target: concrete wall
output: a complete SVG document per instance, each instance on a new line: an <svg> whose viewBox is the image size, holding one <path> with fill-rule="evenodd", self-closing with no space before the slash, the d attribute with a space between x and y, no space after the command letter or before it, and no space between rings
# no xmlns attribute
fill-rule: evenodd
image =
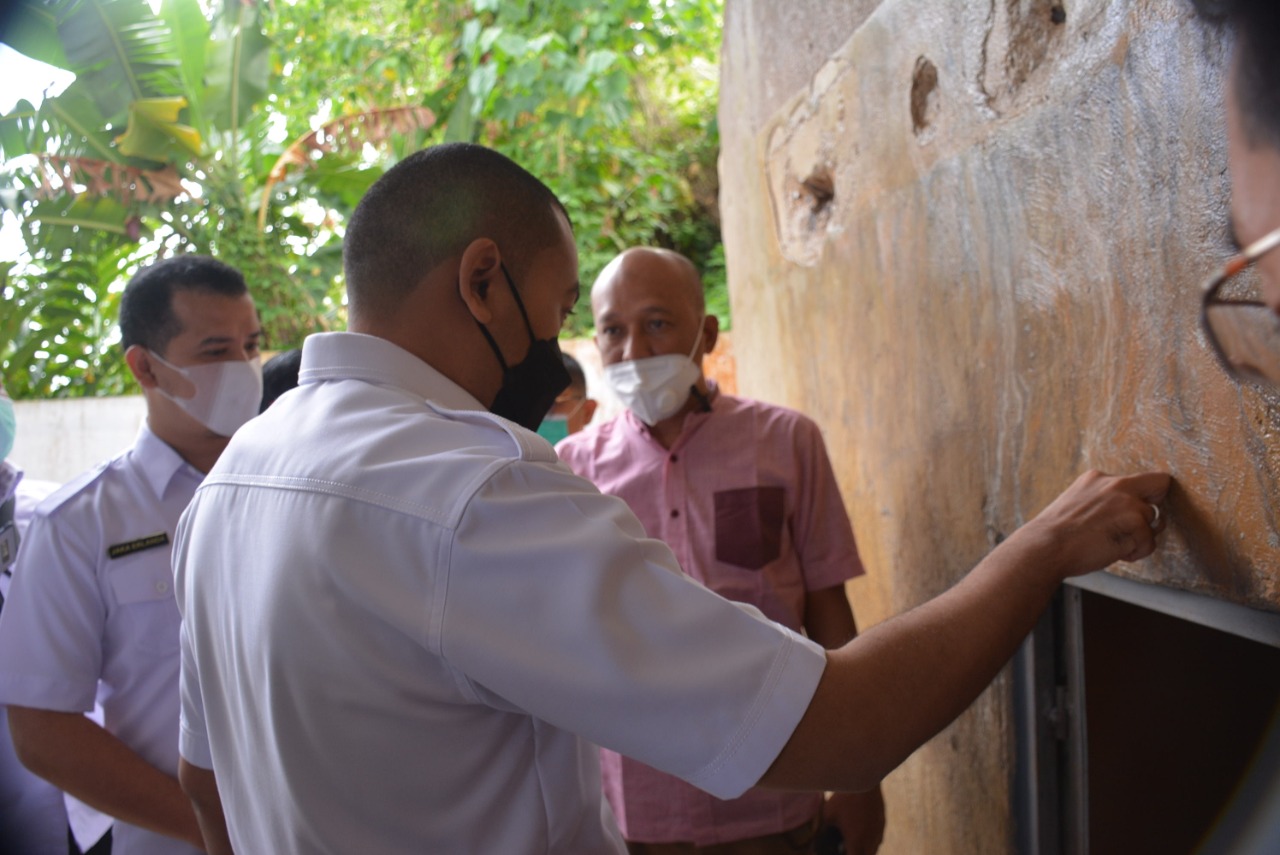
<svg viewBox="0 0 1280 855"><path fill-rule="evenodd" d="M1088 466L1111 471L1162 468L1176 475L1168 533L1155 557L1112 572L1279 611L1280 398L1236 386L1220 372L1198 326L1198 284L1227 257L1227 182L1221 101L1226 43L1194 17L1188 0L968 0L853 2L727 0L722 76L721 200L742 392L797 407L822 424L870 574L849 587L861 625L872 624L939 594ZM1013 752L1007 678L1002 677L959 721L915 755L886 782L890 824L884 852L964 855L1012 851L1009 779Z"/></svg>
<svg viewBox="0 0 1280 855"><path fill-rule="evenodd" d="M26 477L63 483L130 446L146 416L145 402L141 395L119 397L15 402L16 433L14 447L9 458L23 468Z"/></svg>

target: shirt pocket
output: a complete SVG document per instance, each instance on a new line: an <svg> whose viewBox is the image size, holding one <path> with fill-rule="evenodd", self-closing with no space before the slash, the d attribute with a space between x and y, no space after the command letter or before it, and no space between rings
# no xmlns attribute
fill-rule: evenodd
<svg viewBox="0 0 1280 855"><path fill-rule="evenodd" d="M124 559L124 563L110 569L108 574L109 582L117 604L125 618L128 638L139 649L159 653L171 653L179 647L180 614L176 604L171 573L168 562Z"/></svg>
<svg viewBox="0 0 1280 855"><path fill-rule="evenodd" d="M759 486L720 491L714 493L716 559L721 562L750 570L759 570L780 556L785 511L785 489L781 486Z"/></svg>

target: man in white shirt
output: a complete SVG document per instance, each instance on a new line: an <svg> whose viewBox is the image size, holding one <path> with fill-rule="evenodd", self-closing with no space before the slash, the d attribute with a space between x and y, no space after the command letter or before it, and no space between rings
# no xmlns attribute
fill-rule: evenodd
<svg viewBox="0 0 1280 855"><path fill-rule="evenodd" d="M164 855L201 851L202 843L194 815L177 782L179 616L172 592L171 541L179 516L236 427L256 414L261 392L257 314L240 272L209 257L187 255L156 262L133 277L122 295L120 324L125 357L146 398L148 418L131 449L59 489L38 507L25 537L0 623L0 703L8 705L11 734L20 760L32 771L86 803L116 818L112 843L115 855ZM101 726L83 715L100 701L105 721Z"/></svg>
<svg viewBox="0 0 1280 855"><path fill-rule="evenodd" d="M565 211L547 188L507 158L478 146L454 143L417 152L374 184L348 223L344 248L351 331L308 338L298 386L237 435L197 493L179 528L173 563L183 626L181 781L195 804L211 853L437 852L622 853L626 849L601 794L595 742L729 799L756 784L793 789L867 789L964 709L1002 667L1064 577L1151 553L1168 478L1159 472L1119 479L1089 472L947 593L831 652L684 577L668 547L650 538L624 503L571 474L534 430L568 380L554 339L579 297L576 248Z"/></svg>

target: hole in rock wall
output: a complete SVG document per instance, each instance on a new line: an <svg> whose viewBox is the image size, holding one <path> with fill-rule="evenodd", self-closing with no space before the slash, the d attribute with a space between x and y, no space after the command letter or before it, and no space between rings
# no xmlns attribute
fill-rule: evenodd
<svg viewBox="0 0 1280 855"><path fill-rule="evenodd" d="M779 245L784 257L797 264L812 266L818 262L830 233L839 231L840 210L847 187L847 169L837 158L845 137L824 125L818 117L802 108L795 113L786 125L777 127L772 134L766 163L770 195Z"/></svg>
<svg viewBox="0 0 1280 855"><path fill-rule="evenodd" d="M811 212L816 215L822 213L830 204L835 196L834 180L829 170L821 166L801 182L802 195L807 196Z"/></svg>
<svg viewBox="0 0 1280 855"><path fill-rule="evenodd" d="M938 80L937 67L927 58L922 56L917 59L913 75L910 99L910 106L913 132L918 136L931 125L934 111L934 103Z"/></svg>

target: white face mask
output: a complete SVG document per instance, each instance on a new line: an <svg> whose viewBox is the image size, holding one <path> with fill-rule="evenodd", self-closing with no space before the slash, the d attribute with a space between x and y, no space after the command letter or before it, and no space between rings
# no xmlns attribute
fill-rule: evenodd
<svg viewBox="0 0 1280 855"><path fill-rule="evenodd" d="M180 367L172 364L153 352L148 351L153 358L190 381L196 390L193 397L179 398L157 385L157 392L175 403L196 420L220 436L229 437L241 426L258 414L262 396L262 367L258 358L248 361L234 360Z"/></svg>
<svg viewBox="0 0 1280 855"><path fill-rule="evenodd" d="M604 367L604 378L619 400L645 424L652 426L674 415L684 406L690 395L690 390L701 377L701 370L692 358L702 340L701 324L699 334L689 355L670 354L616 363Z"/></svg>

